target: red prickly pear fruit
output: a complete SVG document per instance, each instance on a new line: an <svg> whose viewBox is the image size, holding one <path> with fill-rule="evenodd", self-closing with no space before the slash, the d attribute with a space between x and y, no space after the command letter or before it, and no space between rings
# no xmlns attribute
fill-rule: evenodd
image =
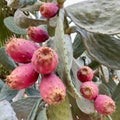
<svg viewBox="0 0 120 120"><path fill-rule="evenodd" d="M27 88L32 85L37 81L38 77L39 74L35 71L32 64L31 63L27 63L27 64L22 65L15 68L11 73L11 74L6 77L6 82L7 84L10 88L18 90Z"/></svg>
<svg viewBox="0 0 120 120"><path fill-rule="evenodd" d="M40 47L38 45L31 41L26 40L21 38L10 38L7 44L6 45L6 49L5 47L6 51L6 52L15 62L22 63L26 63L30 62L34 52L35 51Z"/></svg>
<svg viewBox="0 0 120 120"><path fill-rule="evenodd" d="M99 91L98 87L94 82L90 81L82 83L82 85L80 87L80 91L83 97L89 100L94 100L98 95Z"/></svg>
<svg viewBox="0 0 120 120"><path fill-rule="evenodd" d="M55 16L58 12L59 10L59 6L58 8L57 4L53 3L43 3L40 7L40 9L39 9L41 13L42 16L46 18L51 18Z"/></svg>
<svg viewBox="0 0 120 120"><path fill-rule="evenodd" d="M95 100L94 105L97 112L104 115L109 115L113 113L113 111L114 113L116 108L115 103L112 99L112 98L106 95L98 95L96 99Z"/></svg>
<svg viewBox="0 0 120 120"><path fill-rule="evenodd" d="M56 52L52 49L49 47L40 47L39 49L34 52L32 59L32 63L34 67L34 68L38 73L43 74L48 74L52 72L57 68L58 62L58 56Z"/></svg>
<svg viewBox="0 0 120 120"><path fill-rule="evenodd" d="M34 27L30 26L27 31L27 33L31 40L33 40L35 42L41 43L46 41L47 39L48 41L49 36L47 32L43 29L39 27Z"/></svg>
<svg viewBox="0 0 120 120"><path fill-rule="evenodd" d="M84 66L80 68L79 69L77 72L77 78L82 82L92 81L94 75L94 71L89 67L88 66Z"/></svg>
<svg viewBox="0 0 120 120"><path fill-rule="evenodd" d="M40 83L40 94L43 100L50 105L55 105L60 103L64 101L66 94L66 88L63 82L62 81L56 74L52 73L51 74L45 75L43 77Z"/></svg>

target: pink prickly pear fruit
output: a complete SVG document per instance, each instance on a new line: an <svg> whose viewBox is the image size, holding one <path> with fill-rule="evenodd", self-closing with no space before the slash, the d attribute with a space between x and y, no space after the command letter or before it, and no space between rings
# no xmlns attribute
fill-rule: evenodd
<svg viewBox="0 0 120 120"><path fill-rule="evenodd" d="M113 111L114 113L116 108L115 103L112 99L112 98L106 95L98 95L96 99L95 100L94 105L97 112L104 115L109 115L113 113Z"/></svg>
<svg viewBox="0 0 120 120"><path fill-rule="evenodd" d="M7 44L6 45L6 49L5 47L6 51L6 52L15 62L22 63L26 63L30 62L34 52L39 48L39 46L33 42L31 41L26 40L21 38L10 38Z"/></svg>
<svg viewBox="0 0 120 120"><path fill-rule="evenodd" d="M39 74L35 71L32 64L30 63L26 63L28 64L21 65L15 68L11 73L11 74L6 77L6 82L7 84L10 88L18 90L27 88L32 85L37 81L38 77Z"/></svg>
<svg viewBox="0 0 120 120"><path fill-rule="evenodd" d="M94 71L89 67L87 66L83 66L82 68L81 66L77 72L77 78L82 82L92 81L94 75Z"/></svg>
<svg viewBox="0 0 120 120"><path fill-rule="evenodd" d="M94 82L90 81L82 83L82 85L80 87L80 91L83 97L89 100L94 100L98 95L99 91L98 87Z"/></svg>
<svg viewBox="0 0 120 120"><path fill-rule="evenodd" d="M52 72L57 68L58 62L58 56L56 52L52 49L49 47L40 47L39 49L34 52L32 59L32 63L34 67L34 68L38 73L43 74L48 74Z"/></svg>
<svg viewBox="0 0 120 120"><path fill-rule="evenodd" d="M58 8L57 4L53 3L48 3L50 2L46 3L43 3L40 7L40 9L39 9L42 16L46 18L51 18L55 16L58 12L59 10L59 6Z"/></svg>
<svg viewBox="0 0 120 120"><path fill-rule="evenodd" d="M31 40L33 40L35 42L41 43L46 41L47 39L48 41L49 36L47 32L43 29L39 27L34 27L30 26L27 31L27 33Z"/></svg>
<svg viewBox="0 0 120 120"><path fill-rule="evenodd" d="M66 94L66 88L63 82L62 81L56 74L52 73L50 74L44 75L40 83L40 94L43 100L50 105L55 105L60 103L64 101Z"/></svg>

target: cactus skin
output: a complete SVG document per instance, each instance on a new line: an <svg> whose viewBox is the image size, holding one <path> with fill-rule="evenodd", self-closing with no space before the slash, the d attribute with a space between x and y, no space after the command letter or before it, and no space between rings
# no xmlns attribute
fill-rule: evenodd
<svg viewBox="0 0 120 120"><path fill-rule="evenodd" d="M58 62L58 56L56 52L52 49L49 47L40 47L39 49L34 52L32 59L32 63L34 67L34 68L38 73L43 74L48 74L52 72L57 68Z"/></svg>
<svg viewBox="0 0 120 120"><path fill-rule="evenodd" d="M98 95L99 91L98 87L94 82L90 81L82 83L82 85L80 87L80 91L83 97L89 100L94 100Z"/></svg>
<svg viewBox="0 0 120 120"><path fill-rule="evenodd" d="M32 64L30 63L26 63L28 64L24 64L17 67L11 72L11 74L6 77L6 82L9 87L13 89L19 90L22 89L27 88L32 85L37 81L38 77L39 74L35 71Z"/></svg>
<svg viewBox="0 0 120 120"><path fill-rule="evenodd" d="M56 74L52 73L51 74L45 75L44 75L40 84L40 94L44 101L50 105L55 105L60 103L64 101L65 100L66 92L66 88L62 81Z"/></svg>
<svg viewBox="0 0 120 120"><path fill-rule="evenodd" d="M115 107L115 102L111 99L112 98L106 95L98 95L94 103L95 108L97 111L98 112L101 114L105 115L109 115L113 113L114 111L115 113L116 105Z"/></svg>
<svg viewBox="0 0 120 120"><path fill-rule="evenodd" d="M43 29L39 27L34 27L30 26L27 31L27 34L30 38L32 40L35 42L41 43L46 41L47 39L48 41L49 36L47 32Z"/></svg>
<svg viewBox="0 0 120 120"><path fill-rule="evenodd" d="M80 68L79 69L77 72L77 78L82 82L92 81L94 74L93 70L89 67L88 66L84 66Z"/></svg>
<svg viewBox="0 0 120 120"><path fill-rule="evenodd" d="M43 3L40 7L40 9L39 9L42 16L46 18L51 18L55 16L58 12L59 10L59 6L58 8L57 4L53 3Z"/></svg>
<svg viewBox="0 0 120 120"><path fill-rule="evenodd" d="M15 62L22 63L26 63L31 62L31 59L33 55L34 51L36 51L39 47L38 45L31 41L26 40L21 38L10 38L8 41L7 45L6 43L6 49L5 47L6 52Z"/></svg>

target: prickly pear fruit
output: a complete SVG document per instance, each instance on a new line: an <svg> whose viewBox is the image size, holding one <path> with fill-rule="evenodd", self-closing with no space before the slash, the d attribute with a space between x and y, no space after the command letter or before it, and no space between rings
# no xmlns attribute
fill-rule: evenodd
<svg viewBox="0 0 120 120"><path fill-rule="evenodd" d="M10 88L18 90L26 88L32 85L37 81L38 77L39 74L35 71L32 64L30 63L26 63L28 64L24 64L17 67L11 72L11 74L6 77L6 82L7 84Z"/></svg>
<svg viewBox="0 0 120 120"><path fill-rule="evenodd" d="M96 99L95 100L94 105L97 112L104 115L108 115L112 114L115 110L116 106L115 107L115 102L111 99L112 98L106 95L98 95Z"/></svg>
<svg viewBox="0 0 120 120"><path fill-rule="evenodd" d="M40 47L39 49L34 52L32 59L32 63L34 67L34 68L38 73L43 74L48 74L54 71L56 68L58 64L58 56L56 52L52 49L49 47Z"/></svg>
<svg viewBox="0 0 120 120"><path fill-rule="evenodd" d="M34 52L39 48L39 46L33 42L31 41L26 40L21 38L10 38L7 44L6 45L6 49L5 47L6 51L6 52L15 62L22 63L26 63L30 62Z"/></svg>
<svg viewBox="0 0 120 120"><path fill-rule="evenodd" d="M83 66L82 68L81 66L77 72L77 76L78 78L81 82L92 81L94 74L93 70L89 67L87 66Z"/></svg>
<svg viewBox="0 0 120 120"><path fill-rule="evenodd" d="M47 2L49 3L44 3L41 5L39 10L40 10L42 16L46 18L50 18L55 16L58 12L59 8L57 5L58 4L52 3Z"/></svg>
<svg viewBox="0 0 120 120"><path fill-rule="evenodd" d="M44 101L50 105L55 105L60 103L64 101L66 94L66 88L62 81L56 74L52 73L50 74L44 75L40 83L40 94Z"/></svg>
<svg viewBox="0 0 120 120"><path fill-rule="evenodd" d="M48 40L49 36L47 32L43 29L39 27L34 27L30 26L27 31L27 34L30 38L32 40L39 43L46 42L44 41Z"/></svg>
<svg viewBox="0 0 120 120"><path fill-rule="evenodd" d="M90 81L82 83L82 85L80 87L80 91L83 97L89 100L94 100L98 95L99 91L98 87L94 82Z"/></svg>

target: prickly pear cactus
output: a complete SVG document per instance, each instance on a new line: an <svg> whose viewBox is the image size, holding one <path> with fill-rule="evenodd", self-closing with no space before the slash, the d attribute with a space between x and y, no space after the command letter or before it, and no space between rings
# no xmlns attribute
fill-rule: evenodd
<svg viewBox="0 0 120 120"><path fill-rule="evenodd" d="M120 53L119 55L120 47L120 34L119 36L120 28L120 0L86 0L66 7L64 4L67 0L1 0L0 6L5 9L0 9L1 22L0 39L0 45L2 46L0 49L0 71L0 95L1 103L8 102L10 107L9 112L13 116L10 120L74 120L120 120L119 111L120 113L120 96L119 92L120 88ZM40 28L43 29L48 36L44 42L36 42L35 37L44 37L44 34L32 30L28 32L30 26L36 29ZM32 70L30 70L29 75L21 70L15 72L11 72L29 63L31 64ZM29 54L32 56L28 62L18 62L12 56L16 54L17 59L24 58ZM30 53L30 46L25 43L32 42L39 47L32 53ZM7 36L14 39L21 38L19 42L26 44L26 45L17 44L17 42L11 43ZM99 90L99 91L92 100L86 98L91 98L92 92L90 91ZM31 79L30 75L34 77L34 70L38 77L35 77L35 82L30 83ZM48 85L44 78L51 78L53 72L57 79L47 79ZM81 93L80 88L83 82L86 87L82 89L84 93ZM79 72L85 80L81 81L78 76ZM6 105L2 104L4 107L0 108L0 111L3 112L3 108L6 108ZM91 80L87 79L91 74L93 73ZM91 68L92 72L90 74L87 68ZM86 81L92 82L88 87ZM11 81L7 81L8 76L10 76ZM28 81L25 84L25 80L22 81L23 77ZM6 115L4 119L8 120L8 116ZM12 49L6 50L8 46ZM27 83L29 87L20 87L21 86L27 86ZM6 6L8 10L8 13L6 12ZM46 72L42 73L40 71L42 70ZM22 42L23 38L26 42ZM42 87L39 86L42 82ZM37 72L36 68L40 70ZM80 69L84 67L86 69ZM85 94L88 97L84 97ZM17 81L17 85L15 88L16 83ZM5 40L7 41L5 45ZM93 84L95 84L95 89ZM98 101L98 96L100 97ZM42 93L40 90L41 87ZM18 47L22 48L22 50ZM36 57L32 57L36 55Z"/></svg>

